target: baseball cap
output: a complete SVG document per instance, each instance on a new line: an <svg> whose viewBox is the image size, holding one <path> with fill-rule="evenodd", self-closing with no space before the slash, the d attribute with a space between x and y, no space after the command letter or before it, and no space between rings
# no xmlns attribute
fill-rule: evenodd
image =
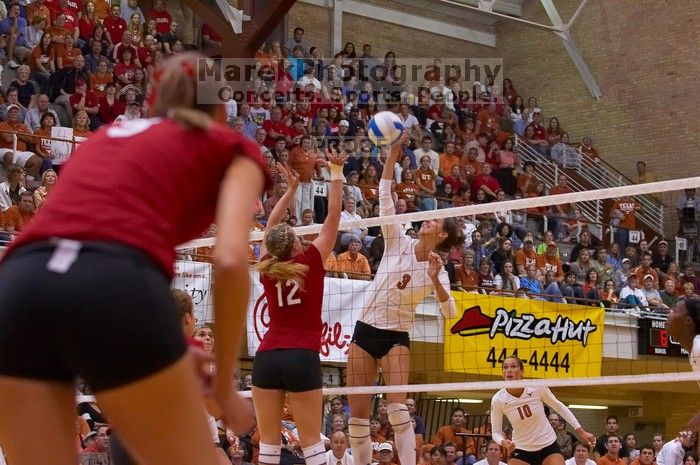
<svg viewBox="0 0 700 465"><path fill-rule="evenodd" d="M621 263L626 263L624 262L631 263L631 260L628 258L623 258L621 261Z"/></svg>
<svg viewBox="0 0 700 465"><path fill-rule="evenodd" d="M342 120L337 124L340 126L344 126L349 127L349 122L346 120Z"/></svg>
<svg viewBox="0 0 700 465"><path fill-rule="evenodd" d="M87 440L93 437L97 436L97 432L95 431L91 431L85 436L84 440Z"/></svg>
<svg viewBox="0 0 700 465"><path fill-rule="evenodd" d="M83 79L78 79L75 84L77 88L77 86L79 86L86 85L86 81Z"/></svg>
<svg viewBox="0 0 700 465"><path fill-rule="evenodd" d="M665 240L661 240L659 243L659 245L663 244L668 245L668 242Z"/></svg>
<svg viewBox="0 0 700 465"><path fill-rule="evenodd" d="M648 274L644 276L644 280L650 279L653 280L654 278L654 276L650 274Z"/></svg>
<svg viewBox="0 0 700 465"><path fill-rule="evenodd" d="M388 451L393 452L393 448L392 445L386 442L379 444L377 451L379 452L384 451Z"/></svg>

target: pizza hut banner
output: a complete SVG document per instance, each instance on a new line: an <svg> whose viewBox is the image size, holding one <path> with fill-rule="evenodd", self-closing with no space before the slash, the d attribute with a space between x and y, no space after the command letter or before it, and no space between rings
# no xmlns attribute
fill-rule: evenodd
<svg viewBox="0 0 700 465"><path fill-rule="evenodd" d="M453 292L457 305L457 316L453 319L446 321L444 345L444 371L490 375L502 375L501 363L508 356L515 354L525 363L525 377L536 378L566 378L600 376L601 370L604 321L604 310L599 307L552 303L536 300Z"/></svg>

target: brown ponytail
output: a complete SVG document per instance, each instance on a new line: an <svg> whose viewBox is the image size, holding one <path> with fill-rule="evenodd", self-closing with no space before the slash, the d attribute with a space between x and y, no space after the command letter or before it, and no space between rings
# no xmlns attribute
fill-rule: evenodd
<svg viewBox="0 0 700 465"><path fill-rule="evenodd" d="M284 282L289 280L294 281L303 291L304 285L304 280L309 267L306 265L295 263L288 261L291 257L292 250L297 237L293 229L288 225L284 223L275 226L266 232L264 239L266 248L271 257L264 260L257 264L254 268L262 275Z"/></svg>
<svg viewBox="0 0 700 465"><path fill-rule="evenodd" d="M150 110L150 116L168 118L177 121L186 127L206 129L214 123L213 115L219 105L203 104L197 102L197 71L198 61L207 58L199 53L188 52L169 57L154 73L151 94L149 98Z"/></svg>

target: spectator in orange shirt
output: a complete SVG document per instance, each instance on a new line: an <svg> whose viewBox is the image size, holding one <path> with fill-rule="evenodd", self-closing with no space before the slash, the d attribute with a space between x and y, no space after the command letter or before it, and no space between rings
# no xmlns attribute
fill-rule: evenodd
<svg viewBox="0 0 700 465"><path fill-rule="evenodd" d="M103 57L99 61L97 67L96 72L90 74L90 89L101 99L107 95L107 86L114 81L113 73L108 72L108 68L109 62L107 58Z"/></svg>
<svg viewBox="0 0 700 465"><path fill-rule="evenodd" d="M597 151L592 145L592 141L590 136L584 136L580 145L579 149L582 155L586 157L590 160L594 162L600 162L599 155Z"/></svg>
<svg viewBox="0 0 700 465"><path fill-rule="evenodd" d="M456 147L454 142L447 142L445 145L445 151L440 156L439 162L440 170L439 175L444 178L450 176L453 166L459 166L460 158L458 154L456 153L455 148Z"/></svg>
<svg viewBox="0 0 700 465"><path fill-rule="evenodd" d="M639 453L638 457L631 461L629 465L655 465L655 453L653 447L649 446L642 446Z"/></svg>
<svg viewBox="0 0 700 465"><path fill-rule="evenodd" d="M28 175L38 178L45 170L51 168L51 164L50 160L45 160L34 153L27 150L27 144L35 143L31 132L24 124L20 122L20 107L15 104L10 104L7 109L6 120L0 123L0 148L9 150L2 150L2 161L5 167L15 163L24 168ZM17 144L16 151L12 152L13 143L15 134L17 137Z"/></svg>
<svg viewBox="0 0 700 465"><path fill-rule="evenodd" d="M347 251L338 255L337 260L337 266L335 271L339 273L346 273L349 279L354 279L371 280L371 270L367 258L359 252L362 250L362 243L357 237L352 237L349 242Z"/></svg>
<svg viewBox="0 0 700 465"><path fill-rule="evenodd" d="M597 461L597 465L626 465L627 463L625 459L619 456L622 444L618 436L611 435L609 436L605 445L607 451L605 455L600 457Z"/></svg>
<svg viewBox="0 0 700 465"><path fill-rule="evenodd" d="M519 249L515 252L515 259L517 267L517 271L518 275L525 276L528 265L536 265L537 259L537 254L534 247L534 242L532 236L526 236L523 242L523 247Z"/></svg>
<svg viewBox="0 0 700 465"><path fill-rule="evenodd" d="M557 252L557 244L552 241L547 244L546 253L537 257L537 265L543 274L545 274L549 271L554 271L557 279L560 283L564 277L564 273L561 261L556 254Z"/></svg>
<svg viewBox="0 0 700 465"><path fill-rule="evenodd" d="M41 116L40 123L40 127L34 131L36 152L41 157L47 159L51 159L51 136L52 128L57 125L55 114L47 112Z"/></svg>
<svg viewBox="0 0 700 465"><path fill-rule="evenodd" d="M65 69L69 69L73 67L76 56L82 56L82 51L74 45L74 38L72 33L66 33L64 37L64 45L57 50L56 55L57 70Z"/></svg>
<svg viewBox="0 0 700 465"><path fill-rule="evenodd" d="M456 266L456 277L458 282L463 289L468 292L476 292L479 281L479 273L474 269L475 257L475 253L473 249L468 249L464 252L462 265Z"/></svg>
<svg viewBox="0 0 700 465"><path fill-rule="evenodd" d="M395 188L398 198L406 201L407 212L412 212L416 211L418 197L420 193L420 189L416 183L415 183L413 170L409 169L405 169L401 174L401 182Z"/></svg>
<svg viewBox="0 0 700 465"><path fill-rule="evenodd" d="M472 182L475 177L481 174L481 162L478 161L478 149L475 147L469 147L467 150L467 155L461 159L460 164L462 171L462 175L468 185Z"/></svg>
<svg viewBox="0 0 700 465"><path fill-rule="evenodd" d="M36 209L32 192L28 191L24 191L20 196L20 200L18 204L11 207L4 214L4 230L8 233L14 235L23 231L26 226L34 219L35 211Z"/></svg>
<svg viewBox="0 0 700 465"><path fill-rule="evenodd" d="M654 278L653 280L655 289L658 289L659 285L659 277L657 272L652 267L652 254L649 250L643 253L641 262L639 266L634 269L634 274L638 277L639 281L643 283L645 275L650 275Z"/></svg>
<svg viewBox="0 0 700 465"><path fill-rule="evenodd" d="M464 426L465 420L465 412L461 407L457 407L452 410L451 419L451 424L439 428L436 433L431 442L434 446L441 446L450 441L456 445L457 450L464 451L465 449L465 441L464 437L455 435L458 433L470 433ZM474 440L469 437L466 441L466 453L470 455L475 455L475 447Z"/></svg>
<svg viewBox="0 0 700 465"><path fill-rule="evenodd" d="M641 205L633 197L624 197L626 198L617 199L613 205L611 212L611 224L617 228L615 235L615 241L624 249L629 243L629 230L633 230L637 228L636 217L636 212L641 211Z"/></svg>
<svg viewBox="0 0 700 465"><path fill-rule="evenodd" d="M419 209L423 211L428 210L435 210L437 207L437 203L435 199L435 194L437 189L436 184L436 179L437 175L430 167L431 158L427 155L423 155L420 159L420 166L414 173L414 180L420 190L420 194Z"/></svg>
<svg viewBox="0 0 700 465"><path fill-rule="evenodd" d="M305 134L301 139L300 145L293 148L290 153L288 163L291 168L299 174L299 186L295 200L295 214L296 218L301 218L303 210L314 207L314 199L312 185L312 181L317 175L322 159L318 151L313 145L311 137Z"/></svg>

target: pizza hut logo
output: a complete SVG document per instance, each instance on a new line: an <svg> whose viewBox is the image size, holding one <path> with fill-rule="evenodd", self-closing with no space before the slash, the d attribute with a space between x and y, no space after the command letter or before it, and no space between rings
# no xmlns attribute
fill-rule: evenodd
<svg viewBox="0 0 700 465"><path fill-rule="evenodd" d="M581 343L584 348L590 335L599 328L589 319L576 322L559 314L553 322L549 317L538 318L528 312L519 316L515 309L509 311L501 307L497 309L494 317L489 317L482 312L480 306L474 306L464 311L462 317L451 328L451 334L458 334L464 337L486 334L492 339L499 333L505 334L508 338L526 340L537 338L549 339L552 344L573 340Z"/></svg>

